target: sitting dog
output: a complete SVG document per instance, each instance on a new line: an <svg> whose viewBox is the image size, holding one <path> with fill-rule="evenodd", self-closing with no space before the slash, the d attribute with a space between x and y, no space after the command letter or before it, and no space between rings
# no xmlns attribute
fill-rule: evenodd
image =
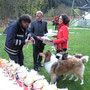
<svg viewBox="0 0 90 90"><path fill-rule="evenodd" d="M86 58L79 58L81 59L73 57L72 58L68 58L68 60L58 60L54 54L50 54L52 53L50 51L46 51L48 52L40 53L41 57L42 55L44 59L45 68L48 72L49 74L50 72L51 78L51 84L55 83L58 76L63 74L64 75L69 74L67 73L72 73L70 74L74 75L78 77L74 80L77 81L79 77L81 79L81 83L79 84L83 85L84 84L83 77L85 67L83 62L86 61Z"/></svg>

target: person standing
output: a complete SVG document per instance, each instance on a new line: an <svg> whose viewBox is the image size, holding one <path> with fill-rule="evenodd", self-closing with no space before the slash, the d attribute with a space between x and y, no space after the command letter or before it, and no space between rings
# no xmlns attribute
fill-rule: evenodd
<svg viewBox="0 0 90 90"><path fill-rule="evenodd" d="M5 50L8 54L10 59L14 61L16 61L14 62L20 64L20 66L23 65L24 58L23 51L24 50L22 50L24 45L29 43L30 41L34 42L34 40L30 35L30 33L29 36L30 36L29 39L30 40L27 40L28 32L28 27L31 21L30 16L26 14L22 14L24 15L21 15L19 19L14 23L10 26L8 27L7 38L6 36Z"/></svg>
<svg viewBox="0 0 90 90"><path fill-rule="evenodd" d="M66 51L68 49L68 45L69 33L68 28L70 20L70 18L66 15L62 14L59 18L58 32L56 37L57 39L56 40L52 40L53 43L56 44L57 53L62 51Z"/></svg>
<svg viewBox="0 0 90 90"><path fill-rule="evenodd" d="M41 52L43 52L45 44L42 43L41 38L43 35L44 37L44 34L48 32L47 29L47 22L43 20L42 19L43 14L42 11L37 11L36 14L36 20L31 23L31 30L32 36L33 36L35 40L35 44L33 44L33 54L34 66L34 70L39 71L41 70L37 67L43 67L42 63L41 65L42 57L38 54Z"/></svg>
<svg viewBox="0 0 90 90"><path fill-rule="evenodd" d="M59 16L57 14L55 18L54 17L55 25L55 30L58 30L59 20Z"/></svg>

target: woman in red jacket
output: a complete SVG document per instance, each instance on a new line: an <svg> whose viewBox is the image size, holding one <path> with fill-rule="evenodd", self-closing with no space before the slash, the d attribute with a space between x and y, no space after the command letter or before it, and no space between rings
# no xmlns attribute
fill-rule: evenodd
<svg viewBox="0 0 90 90"><path fill-rule="evenodd" d="M59 18L58 32L56 37L57 39L52 41L54 42L52 43L56 44L57 53L61 51L66 51L68 49L68 45L69 33L68 28L70 19L69 18L67 15L61 15Z"/></svg>

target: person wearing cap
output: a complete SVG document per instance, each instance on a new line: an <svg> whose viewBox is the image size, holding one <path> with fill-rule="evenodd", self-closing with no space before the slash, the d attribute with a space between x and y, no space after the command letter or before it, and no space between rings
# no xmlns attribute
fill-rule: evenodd
<svg viewBox="0 0 90 90"><path fill-rule="evenodd" d="M28 34L29 30L29 28L28 28L31 21L30 16L26 14L22 14L24 15L21 15L17 21L10 26L9 25L8 29L5 45L5 51L8 53L10 60L16 61L14 62L20 64L18 65L23 65L24 58L23 51L24 50L22 50L24 45L29 43L30 41L34 42L33 36L32 38L30 34L28 35L30 36L28 40L27 39Z"/></svg>
<svg viewBox="0 0 90 90"><path fill-rule="evenodd" d="M34 70L39 71L40 71L39 67L43 67L42 63L41 65L42 57L38 54L41 52L43 52L45 44L43 44L42 40L41 42L41 37L45 35L44 34L48 32L47 29L47 22L43 20L42 21L43 12L41 11L37 11L36 14L36 20L31 23L31 32L35 40L35 44L33 44L33 54L34 66Z"/></svg>

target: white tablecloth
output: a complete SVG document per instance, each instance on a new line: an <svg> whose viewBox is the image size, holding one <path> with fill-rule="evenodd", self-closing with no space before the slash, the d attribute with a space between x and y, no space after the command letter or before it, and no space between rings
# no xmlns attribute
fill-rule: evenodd
<svg viewBox="0 0 90 90"><path fill-rule="evenodd" d="M3 72L2 74L2 69L0 67L0 90L23 90L22 86L21 88L17 83L17 85L13 84L13 80L9 80L9 77L5 77L4 74Z"/></svg>

